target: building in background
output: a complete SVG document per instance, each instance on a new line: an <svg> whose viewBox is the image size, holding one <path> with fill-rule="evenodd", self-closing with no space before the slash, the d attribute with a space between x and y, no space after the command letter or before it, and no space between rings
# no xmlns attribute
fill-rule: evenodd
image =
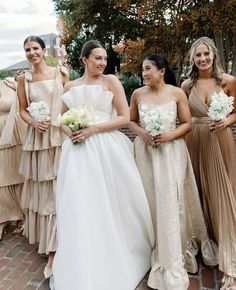
<svg viewBox="0 0 236 290"><path fill-rule="evenodd" d="M63 64L66 52L64 46L60 46L59 42L59 38L57 34L53 33L49 33L51 34L39 35L40 39L41 37L45 43L46 49L46 56L49 61L53 63L53 65L59 64ZM28 70L31 68L31 64L26 60L24 60L12 65L7 67L0 71L10 71L12 72L14 76L16 76L18 71L24 70Z"/></svg>

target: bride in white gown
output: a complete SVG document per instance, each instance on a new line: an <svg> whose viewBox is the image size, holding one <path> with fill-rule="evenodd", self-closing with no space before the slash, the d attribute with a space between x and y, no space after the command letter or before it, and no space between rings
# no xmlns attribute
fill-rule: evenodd
<svg viewBox="0 0 236 290"><path fill-rule="evenodd" d="M67 132L68 138L64 141L58 174L56 199L58 232L58 247L53 265L54 286L56 290L134 290L140 281L150 268L151 253L154 242L153 227L147 201L140 177L132 155L131 142L117 129L127 124L129 120L129 112L123 88L118 79L112 75L103 75L107 62L107 54L98 41L88 41L82 49L82 58L85 68L83 77L69 83L62 98L63 102L62 113L71 108L77 108L84 104L93 106L95 117L92 125L73 134ZM76 147L73 143L84 140L84 144Z"/></svg>

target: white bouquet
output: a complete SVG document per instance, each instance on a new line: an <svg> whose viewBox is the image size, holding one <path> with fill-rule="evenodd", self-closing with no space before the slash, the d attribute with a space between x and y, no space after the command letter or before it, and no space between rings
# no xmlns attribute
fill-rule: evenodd
<svg viewBox="0 0 236 290"><path fill-rule="evenodd" d="M47 103L43 101L38 101L40 102L31 102L29 107L27 109L32 117L37 121L39 122L48 120L50 119L49 114L50 114L50 110L48 105Z"/></svg>
<svg viewBox="0 0 236 290"><path fill-rule="evenodd" d="M160 107L144 112L140 112L143 118L143 120L145 124L145 129L154 137L160 134L167 132L171 129L171 124L173 120L173 114L175 113L167 111Z"/></svg>
<svg viewBox="0 0 236 290"><path fill-rule="evenodd" d="M208 115L212 120L217 121L221 120L227 117L234 108L233 104L234 102L234 97L230 96L228 96L222 92L217 92L219 93L214 93L211 98L211 101L210 106L208 110Z"/></svg>
<svg viewBox="0 0 236 290"><path fill-rule="evenodd" d="M94 112L93 108L91 106L83 105L77 109L73 108L70 109L63 114L60 118L61 123L67 126L71 129L72 132L75 132L79 130L87 127L91 122L93 118ZM84 143L84 141L80 141L75 144L79 144Z"/></svg>

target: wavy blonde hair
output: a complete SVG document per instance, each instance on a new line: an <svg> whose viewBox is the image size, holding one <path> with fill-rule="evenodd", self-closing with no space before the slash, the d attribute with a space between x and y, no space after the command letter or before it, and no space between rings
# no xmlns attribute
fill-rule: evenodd
<svg viewBox="0 0 236 290"><path fill-rule="evenodd" d="M218 85L222 86L224 85L223 74L223 70L219 60L218 51L213 40L207 37L202 37L198 39L192 44L190 51L190 62L189 79L190 77L189 89L191 89L196 83L199 77L199 71L194 62L194 55L197 47L201 44L205 44L213 54L214 57L213 62L213 69L212 76L215 78Z"/></svg>

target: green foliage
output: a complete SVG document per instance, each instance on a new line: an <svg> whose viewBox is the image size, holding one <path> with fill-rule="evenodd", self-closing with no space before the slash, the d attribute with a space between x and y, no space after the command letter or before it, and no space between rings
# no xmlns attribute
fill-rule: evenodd
<svg viewBox="0 0 236 290"><path fill-rule="evenodd" d="M46 57L45 55L45 60L46 64L50 66L55 67L58 65L58 60L51 55L47 55Z"/></svg>
<svg viewBox="0 0 236 290"><path fill-rule="evenodd" d="M7 77L14 77L14 75L12 71L8 70L0 70L0 79L3 79Z"/></svg>
<svg viewBox="0 0 236 290"><path fill-rule="evenodd" d="M151 50L155 53L165 55L171 65L179 67L178 78L181 75L183 66L186 61L189 49L194 40L199 37L206 36L213 38L219 48L222 62L227 63L231 61L236 64L236 38L235 34L236 26L235 16L236 6L236 0L196 0L192 1L172 0L139 0L135 1L131 0L53 0L56 10L60 17L61 23L60 31L62 41L66 46L72 66L77 69L79 45L77 49L71 50L70 46L73 40L76 41L95 38L100 40L107 48L117 44L122 40L126 42L129 40L135 41L138 39L144 40L144 47L143 54ZM133 73L137 71L134 65L131 68ZM127 58L127 56L124 48L123 56ZM223 47L219 47L218 43L223 43Z"/></svg>
<svg viewBox="0 0 236 290"><path fill-rule="evenodd" d="M125 74L123 73L118 76L124 88L126 95L126 97L129 104L130 102L131 96L134 90L140 87L141 85L141 78L137 75Z"/></svg>
<svg viewBox="0 0 236 290"><path fill-rule="evenodd" d="M73 70L70 70L69 78L71 81L76 79L82 76L82 74L77 70L71 69Z"/></svg>

